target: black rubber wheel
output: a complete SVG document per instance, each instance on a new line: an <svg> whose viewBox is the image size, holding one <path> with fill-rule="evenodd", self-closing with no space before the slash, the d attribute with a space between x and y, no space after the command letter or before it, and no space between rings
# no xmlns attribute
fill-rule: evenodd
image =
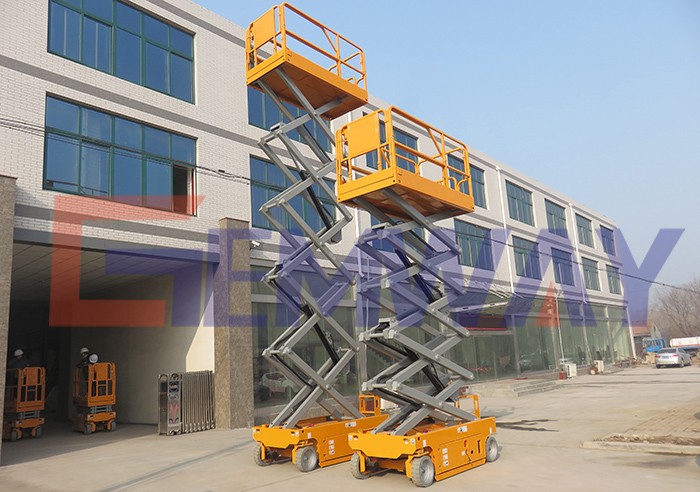
<svg viewBox="0 0 700 492"><path fill-rule="evenodd" d="M309 445L297 449L296 454L296 465L299 470L303 472L307 472L311 471L317 467L318 463L318 455L314 446Z"/></svg>
<svg viewBox="0 0 700 492"><path fill-rule="evenodd" d="M411 469L412 476L411 481L418 487L428 487L434 482L435 476L435 470L434 465L430 457L426 455L412 460Z"/></svg>
<svg viewBox="0 0 700 492"><path fill-rule="evenodd" d="M92 428L91 424L87 423L84 424L83 433L86 435L88 435L92 433Z"/></svg>
<svg viewBox="0 0 700 492"><path fill-rule="evenodd" d="M360 465L363 458L357 453L353 453L350 462L350 466L351 472L353 477L360 480L369 478L376 467L376 463L375 463L368 459L365 459L365 472L360 472Z"/></svg>
<svg viewBox="0 0 700 492"><path fill-rule="evenodd" d="M268 466L273 463L274 459L273 457L269 457L270 453L265 454L268 455L268 459L263 460L261 450L262 452L262 446L256 445L254 448L253 456L255 464L259 466Z"/></svg>
<svg viewBox="0 0 700 492"><path fill-rule="evenodd" d="M487 438L485 446L486 456L486 461L491 462L495 461L499 458L500 454L496 437L492 435Z"/></svg>
<svg viewBox="0 0 700 492"><path fill-rule="evenodd" d="M33 437L38 438L42 437L43 433L43 430L41 426L39 426L34 429L32 433Z"/></svg>
<svg viewBox="0 0 700 492"><path fill-rule="evenodd" d="M13 429L10 434L10 441L12 442L16 442L19 438L19 433L17 429Z"/></svg>
<svg viewBox="0 0 700 492"><path fill-rule="evenodd" d="M109 421L107 425L107 430L111 432L116 430L117 426L117 425L116 421Z"/></svg>

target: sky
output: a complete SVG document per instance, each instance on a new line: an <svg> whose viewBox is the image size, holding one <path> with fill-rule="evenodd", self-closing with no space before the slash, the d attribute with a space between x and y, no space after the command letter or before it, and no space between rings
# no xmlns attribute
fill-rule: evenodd
<svg viewBox="0 0 700 492"><path fill-rule="evenodd" d="M443 0L432 2L413 0L297 0L290 3L362 47L367 61L367 82L370 93L410 113L495 158L616 221L639 265L661 228L684 228L681 238L655 280L678 286L700 275L700 260L697 254L700 237L700 3L696 0L596 0L576 1L546 0ZM275 4L267 1L195 0L202 6L244 27Z"/></svg>

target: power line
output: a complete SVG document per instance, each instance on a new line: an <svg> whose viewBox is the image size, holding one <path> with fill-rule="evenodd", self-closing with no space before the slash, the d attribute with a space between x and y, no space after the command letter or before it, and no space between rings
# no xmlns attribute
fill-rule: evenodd
<svg viewBox="0 0 700 492"><path fill-rule="evenodd" d="M72 137L64 134L47 131L45 127L28 121L5 117L0 114L0 127L44 138L48 134L51 139L76 146L89 145L91 149L105 152L112 155L134 158L137 153L141 159L145 158L150 163L155 163L170 167L174 163L180 163L200 174L224 179L243 184L251 185L252 181L250 177L228 172L222 169L215 169L199 164L194 165L145 153L141 151L132 151L109 143L83 136ZM617 270L618 275L655 285L690 293L697 293L695 290L640 277L635 275L624 273ZM501 244L514 250L516 246L489 237L489 242ZM554 258L551 254L538 251L538 255ZM581 262L570 260L571 264L583 266ZM478 240L483 238L474 235L464 234Z"/></svg>

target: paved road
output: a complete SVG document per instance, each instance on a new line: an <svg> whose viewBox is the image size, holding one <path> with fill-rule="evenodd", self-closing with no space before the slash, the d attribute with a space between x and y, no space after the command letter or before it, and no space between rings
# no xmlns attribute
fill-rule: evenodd
<svg viewBox="0 0 700 492"><path fill-rule="evenodd" d="M661 419L673 408L695 404L700 419L700 365L682 369L637 368L610 375L584 376L565 382L555 391L516 398L489 398L482 401L483 413L497 415L501 459L434 484L432 491L612 491L616 490L694 492L700 489L700 457L582 449L582 442L625 431L655 418ZM41 440L4 444L0 480L2 490L25 491L123 490L146 491L334 491L408 491L417 489L404 476L390 472L361 482L352 478L346 464L302 474L290 463L261 468L252 464L250 430L217 430L175 437L157 437L150 426L123 426L113 434L103 433L88 436L56 430L53 438L48 431Z"/></svg>

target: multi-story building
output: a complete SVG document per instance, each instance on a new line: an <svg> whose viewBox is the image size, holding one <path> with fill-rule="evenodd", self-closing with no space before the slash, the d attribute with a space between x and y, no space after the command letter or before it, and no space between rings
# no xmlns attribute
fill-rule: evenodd
<svg viewBox="0 0 700 492"><path fill-rule="evenodd" d="M58 401L58 415L67 417L70 410L70 373L83 345L118 365L119 419L124 422L155 423L158 373L209 369L215 371L217 424L225 427L251 425L255 411L286 401L289 384L260 360L260 352L287 323L288 314L260 280L285 248L259 211L260 205L285 187L284 179L266 159L255 143L281 116L262 94L245 87L244 29L188 0L49 0L7 4L0 19L0 148L4 149L0 163L0 356L19 347L48 370L48 386ZM588 365L594 359L613 361L633 354L620 276L622 265L615 246L615 225L611 220L471 148L471 170L476 212L441 224L452 231L461 248L460 262L450 267L472 285L473 295L451 308L455 317L475 335L454 353L481 380L517 376L530 371L558 370L561 358ZM358 238L372 224L365 212L354 210L354 223L333 247L362 278L373 266L353 248ZM373 311L354 293L341 301L334 316L353 328L357 310ZM428 138L407 125L400 133L405 145L418 147ZM372 98L368 106L334 122L335 126L386 104ZM344 381L344 391L357 392L356 366ZM312 222L315 214L299 205L299 212ZM310 343L306 354L313 363L316 347Z"/></svg>

